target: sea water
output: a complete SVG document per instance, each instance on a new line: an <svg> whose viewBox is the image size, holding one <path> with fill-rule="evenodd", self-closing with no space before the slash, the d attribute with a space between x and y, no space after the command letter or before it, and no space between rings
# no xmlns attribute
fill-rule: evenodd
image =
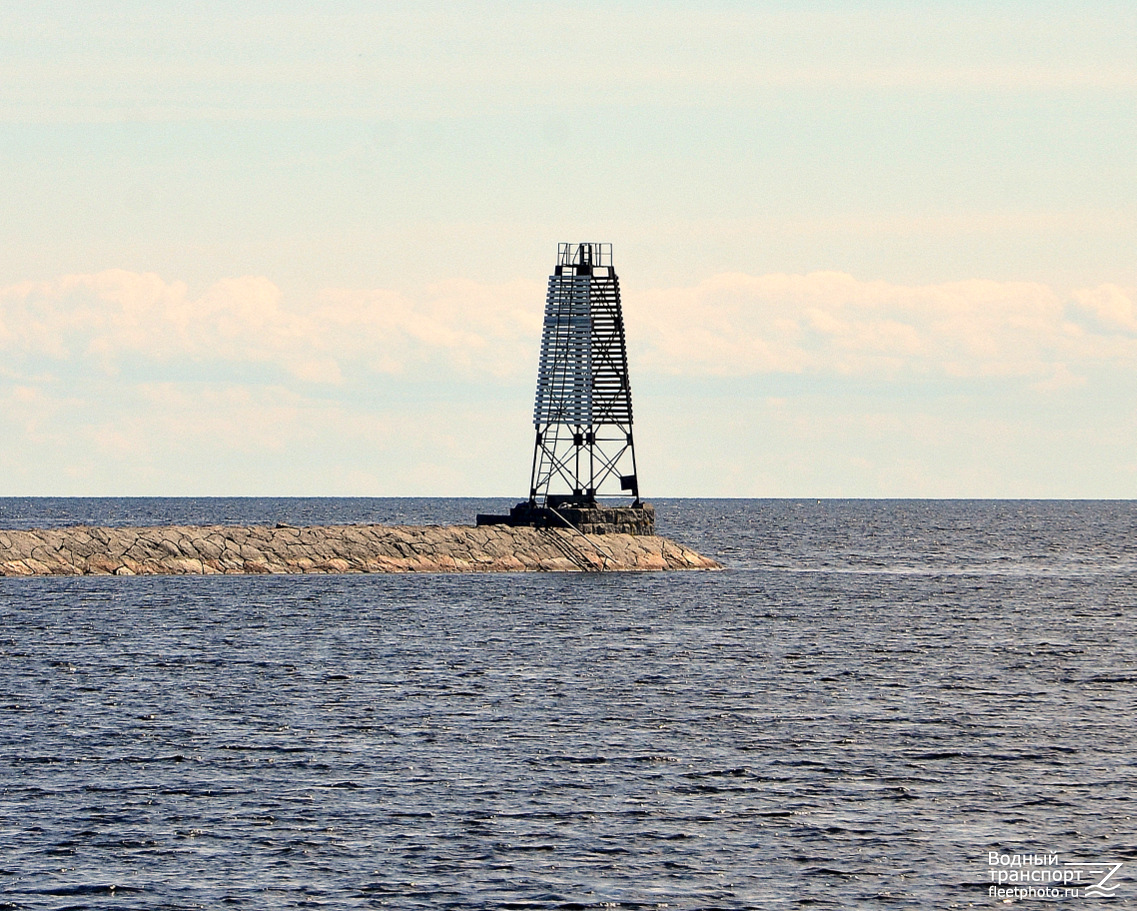
<svg viewBox="0 0 1137 911"><path fill-rule="evenodd" d="M1115 904L1137 903L1137 505L1132 502L657 500L659 530L727 564L715 573L33 578L0 580L0 908L942 908L1001 905L990 889L1025 869L1011 858L1060 858L1039 868L1094 873L1093 863L1123 863L1111 881ZM0 528L74 524L461 522L511 505L499 500L287 499L0 500Z"/></svg>

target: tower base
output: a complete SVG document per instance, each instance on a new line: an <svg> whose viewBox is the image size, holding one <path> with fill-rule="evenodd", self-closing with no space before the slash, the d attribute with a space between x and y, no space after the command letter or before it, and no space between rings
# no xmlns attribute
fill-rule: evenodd
<svg viewBox="0 0 1137 911"><path fill-rule="evenodd" d="M475 521L478 526L497 525L526 526L540 528L557 528L572 527L586 534L625 534L650 536L655 534L655 509L649 504L610 507L592 503L555 502L556 498L550 497L550 505L542 507L525 501L510 509L509 515L478 514Z"/></svg>

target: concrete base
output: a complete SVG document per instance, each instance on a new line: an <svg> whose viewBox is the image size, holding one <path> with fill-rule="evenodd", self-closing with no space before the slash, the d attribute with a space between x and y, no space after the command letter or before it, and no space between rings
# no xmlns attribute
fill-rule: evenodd
<svg viewBox="0 0 1137 911"><path fill-rule="evenodd" d="M476 521L478 526L495 525L525 526L539 528L562 528L570 526L586 534L609 534L654 535L655 521L654 507L649 504L613 507L594 504L565 503L542 507L523 502L512 508L508 516L479 514Z"/></svg>

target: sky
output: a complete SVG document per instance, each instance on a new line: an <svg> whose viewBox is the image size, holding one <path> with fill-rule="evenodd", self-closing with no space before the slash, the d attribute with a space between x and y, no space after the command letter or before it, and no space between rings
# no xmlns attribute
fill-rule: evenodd
<svg viewBox="0 0 1137 911"><path fill-rule="evenodd" d="M545 286L560 242L610 242L623 291L641 492L652 496L1135 498L1137 482L1137 5L1130 2L615 2L198 2L2 2L0 69L0 496L527 496L533 441L532 406Z"/></svg>

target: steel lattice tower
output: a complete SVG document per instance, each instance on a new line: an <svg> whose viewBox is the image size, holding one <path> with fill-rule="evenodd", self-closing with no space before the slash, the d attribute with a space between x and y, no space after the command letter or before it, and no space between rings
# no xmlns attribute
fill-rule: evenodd
<svg viewBox="0 0 1137 911"><path fill-rule="evenodd" d="M612 263L611 244L590 243L564 244L559 244L557 266L549 279L539 363L534 413L536 434L529 499L530 506L589 505L618 485L618 492L629 492L640 507L632 427L633 417L619 285Z"/></svg>

